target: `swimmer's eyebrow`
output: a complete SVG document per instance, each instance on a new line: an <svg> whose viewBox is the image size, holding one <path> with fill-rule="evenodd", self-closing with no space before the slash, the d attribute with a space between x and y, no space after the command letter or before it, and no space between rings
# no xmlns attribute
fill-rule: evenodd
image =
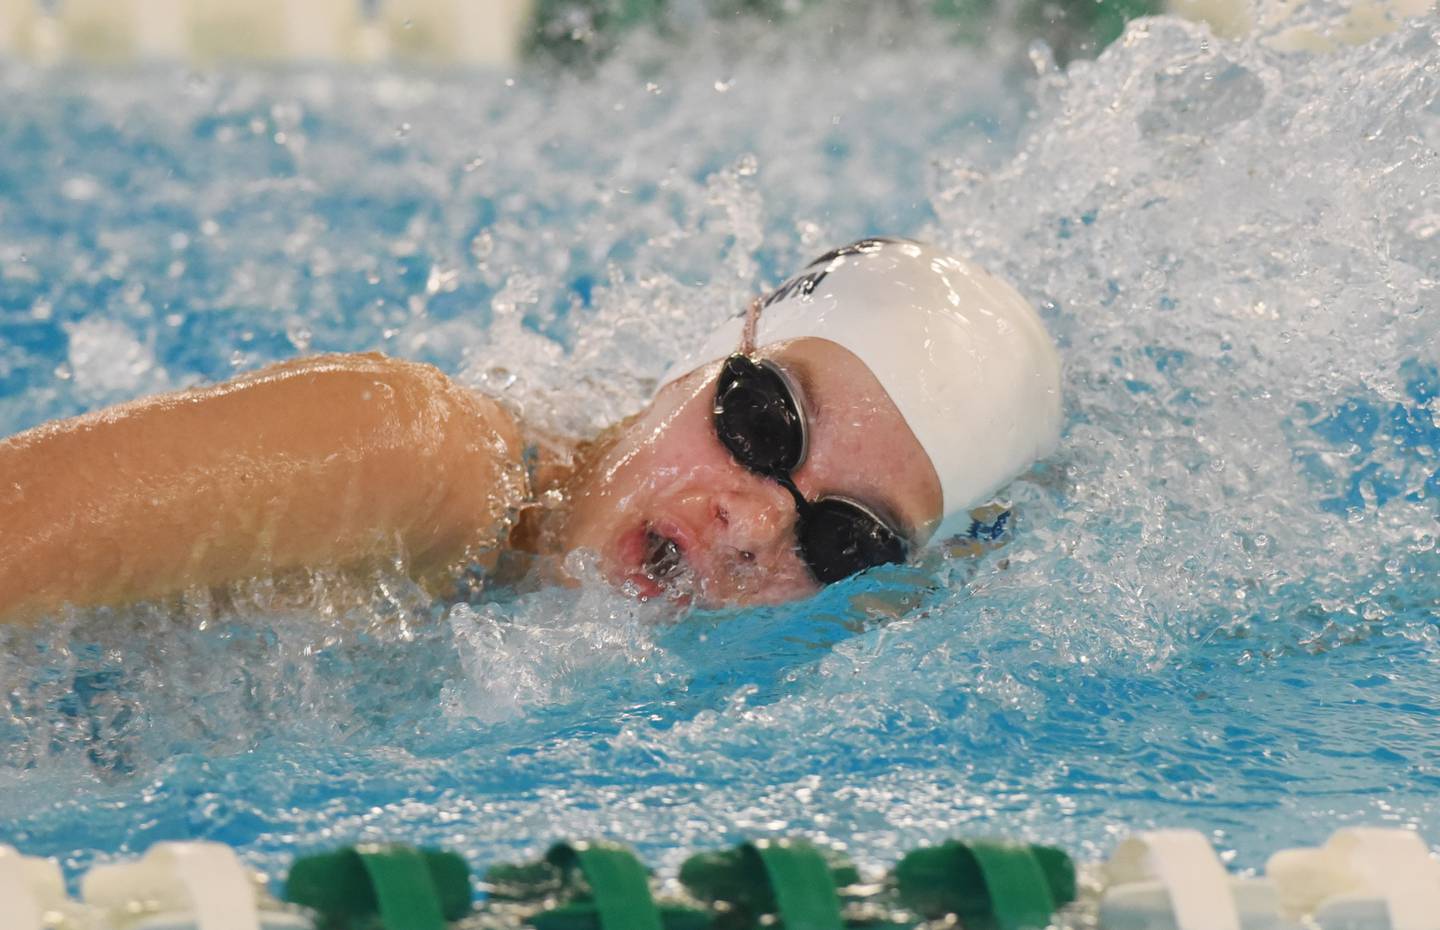
<svg viewBox="0 0 1440 930"><path fill-rule="evenodd" d="M802 395L799 399L802 406L802 415L807 418L807 423L820 419L819 414L823 407L819 393L815 389L815 379L808 363L798 359L785 359L781 367L799 388ZM902 511L893 499L886 497L877 500L857 497L853 498L872 510L913 547L919 537L918 528L908 520L901 516ZM842 492L842 496L851 496Z"/></svg>

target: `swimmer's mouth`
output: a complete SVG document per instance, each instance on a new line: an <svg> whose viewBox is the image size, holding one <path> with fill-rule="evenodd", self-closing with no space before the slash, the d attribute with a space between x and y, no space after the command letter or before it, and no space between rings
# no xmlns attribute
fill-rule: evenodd
<svg viewBox="0 0 1440 930"><path fill-rule="evenodd" d="M651 527L647 527L644 542L644 556L641 567L645 575L654 581L662 583L676 579L683 569L683 554L677 542L669 537L659 534Z"/></svg>
<svg viewBox="0 0 1440 930"><path fill-rule="evenodd" d="M625 577L625 585L641 600L665 599L679 603L688 603L692 595L695 579L685 554L684 537L670 535L663 524L659 525L648 522L636 529L631 546L631 567Z"/></svg>

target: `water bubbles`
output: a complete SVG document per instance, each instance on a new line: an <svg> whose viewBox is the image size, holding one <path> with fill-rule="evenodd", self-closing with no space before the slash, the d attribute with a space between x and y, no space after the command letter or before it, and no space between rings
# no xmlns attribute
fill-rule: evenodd
<svg viewBox="0 0 1440 930"><path fill-rule="evenodd" d="M497 392L504 392L513 386L518 381L518 375L509 369L502 366L495 366L484 372L482 377L486 386Z"/></svg>
<svg viewBox="0 0 1440 930"><path fill-rule="evenodd" d="M304 115L304 104L298 100L281 100L271 105L269 112L271 122L280 131L290 132L299 129Z"/></svg>
<svg viewBox="0 0 1440 930"><path fill-rule="evenodd" d="M426 279L425 292L427 296L433 296L440 293L454 293L459 287L459 271L454 269L448 269L438 265L432 265Z"/></svg>
<svg viewBox="0 0 1440 930"><path fill-rule="evenodd" d="M286 333L288 339L298 352L308 352L313 341L314 333L309 327L299 320L294 320L287 326Z"/></svg>
<svg viewBox="0 0 1440 930"><path fill-rule="evenodd" d="M539 298L543 283L537 276L517 273L510 277L503 288L496 295L492 301L491 307L494 314L498 317L503 318L515 315L522 307L535 304Z"/></svg>
<svg viewBox="0 0 1440 930"><path fill-rule="evenodd" d="M63 182L61 189L62 196L69 200L80 202L94 200L101 192L100 184L95 178L81 175L69 178Z"/></svg>
<svg viewBox="0 0 1440 930"><path fill-rule="evenodd" d="M1027 48L1027 57L1036 75L1042 77L1054 74L1057 68L1053 50L1044 40L1034 40Z"/></svg>
<svg viewBox="0 0 1440 930"><path fill-rule="evenodd" d="M127 398L163 381L164 373L159 371L152 351L137 340L126 325L118 321L95 317L66 326L69 345L68 366L77 388L97 402L111 402Z"/></svg>
<svg viewBox="0 0 1440 930"><path fill-rule="evenodd" d="M478 265L483 265L495 251L495 243L494 238L488 230L483 230L470 241L470 253Z"/></svg>

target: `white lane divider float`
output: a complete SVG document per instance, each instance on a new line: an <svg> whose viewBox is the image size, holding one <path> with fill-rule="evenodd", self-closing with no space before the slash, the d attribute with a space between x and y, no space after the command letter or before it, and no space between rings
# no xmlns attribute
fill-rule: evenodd
<svg viewBox="0 0 1440 930"><path fill-rule="evenodd" d="M1159 830L1136 834L1122 842L1103 869L1107 887L1100 906L1100 926L1106 930L1290 930L1294 926L1282 916L1276 891L1268 880L1230 876L1203 835L1194 830Z"/></svg>
<svg viewBox="0 0 1440 930"><path fill-rule="evenodd" d="M63 892L58 865L52 862L22 857L11 847L0 845L0 927L17 930L44 930L45 899L55 886L61 886L60 894L63 899ZM53 874L45 866L53 866Z"/></svg>
<svg viewBox="0 0 1440 930"><path fill-rule="evenodd" d="M1265 870L1277 888L1284 911L1291 916L1309 915L1319 930L1440 930L1440 866L1418 834L1408 830L1358 827L1339 830L1320 848L1279 850L1270 859Z"/></svg>
<svg viewBox="0 0 1440 930"><path fill-rule="evenodd" d="M54 860L21 855L11 847L0 843L0 930L91 930L95 925L84 907L67 897L60 867Z"/></svg>
<svg viewBox="0 0 1440 930"><path fill-rule="evenodd" d="M0 0L0 52L47 64L70 60L107 63L189 61L201 64L229 61L272 62L375 62L389 59L416 62L426 66L514 66L520 59L535 18L536 0Z"/></svg>
<svg viewBox="0 0 1440 930"><path fill-rule="evenodd" d="M471 0L383 0L378 11L385 24L390 58L436 65L478 64L514 65L520 58L528 30L533 27L535 0L513 0L482 2Z"/></svg>
<svg viewBox="0 0 1440 930"><path fill-rule="evenodd" d="M280 910L282 906L265 895L255 876L243 867L233 851L223 844L206 842L168 842L154 845L140 860L94 867L83 877L82 894L86 903L104 912L114 930L299 930L311 927L308 920Z"/></svg>

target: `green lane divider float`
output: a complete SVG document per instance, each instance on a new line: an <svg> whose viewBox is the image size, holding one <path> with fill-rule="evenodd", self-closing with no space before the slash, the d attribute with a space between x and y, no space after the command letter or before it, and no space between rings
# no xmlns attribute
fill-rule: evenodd
<svg viewBox="0 0 1440 930"><path fill-rule="evenodd" d="M291 868L285 888L286 900L313 909L319 917L317 927L328 930L444 930L446 921L458 920L471 912L471 892L468 867L462 858L453 853L394 845L365 845L298 859Z"/></svg>
<svg viewBox="0 0 1440 930"><path fill-rule="evenodd" d="M1164 0L927 0L896 5L895 16L928 15L959 44L978 46L989 43L996 26L1008 26L1021 34L1047 41L1060 65L1078 57L1093 57L1121 35L1129 20L1164 12ZM535 0L526 46L527 53L572 66L592 63L612 51L629 31L646 27L662 35L677 35L691 27L688 6L673 0ZM717 22L742 17L775 23L794 18L818 7L852 5L857 12L865 7L864 0L703 0L703 6Z"/></svg>
<svg viewBox="0 0 1440 930"><path fill-rule="evenodd" d="M951 841L936 847L915 850L904 857L893 873L900 903L930 920L955 915L967 930L1027 930L1048 926L1055 911L1076 899L1075 865L1063 851L1045 846L1008 844L984 841L965 842Z"/></svg>
<svg viewBox="0 0 1440 930"><path fill-rule="evenodd" d="M648 872L626 847L604 842L557 843L540 862L491 867L484 879L492 901L542 904L555 901L559 903L525 917L525 924L539 930L706 930L711 924L711 916L704 911L667 903L656 903L651 894Z"/></svg>
<svg viewBox="0 0 1440 930"><path fill-rule="evenodd" d="M679 880L694 896L713 905L722 905L716 920L717 930L746 930L764 925L767 917L773 915L784 930L842 930L849 925L844 916L840 890L858 884L861 878L854 866L842 858L824 852L802 839L747 842L729 851L699 854L684 861ZM867 921L865 926L877 929L891 925Z"/></svg>

